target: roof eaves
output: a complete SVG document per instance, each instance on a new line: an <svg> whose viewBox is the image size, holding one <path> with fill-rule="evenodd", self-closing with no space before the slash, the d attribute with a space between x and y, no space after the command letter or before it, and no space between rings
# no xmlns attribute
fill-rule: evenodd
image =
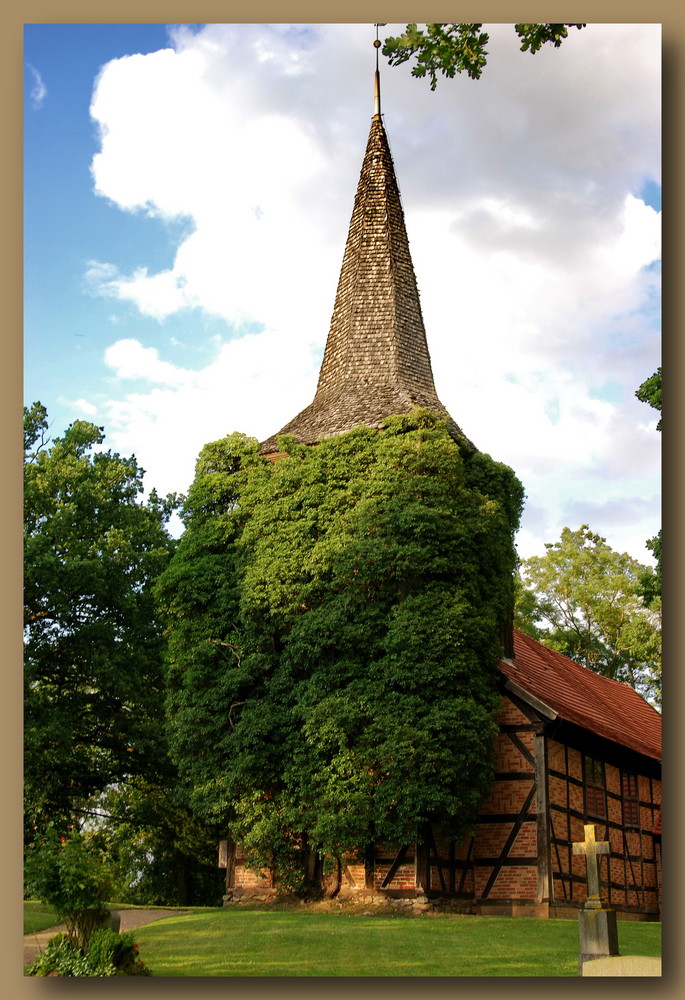
<svg viewBox="0 0 685 1000"><path fill-rule="evenodd" d="M559 718L653 759L661 760L661 744L658 714L628 685L596 674L570 658L550 649L519 630L515 630L515 641L519 647L516 658L502 663L503 672L510 678L515 669L516 682L527 692L532 691L539 698L547 693Z"/></svg>
<svg viewBox="0 0 685 1000"><path fill-rule="evenodd" d="M504 684L504 688L529 705L545 718L552 722L558 717L558 713L551 707L533 695L526 689L513 681L508 677ZM510 663L512 661L505 661Z"/></svg>

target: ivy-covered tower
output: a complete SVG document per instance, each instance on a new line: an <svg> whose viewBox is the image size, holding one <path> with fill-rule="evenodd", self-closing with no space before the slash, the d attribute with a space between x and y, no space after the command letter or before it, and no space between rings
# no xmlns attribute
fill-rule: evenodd
<svg viewBox="0 0 685 1000"><path fill-rule="evenodd" d="M515 546L524 490L512 471L473 447L446 411L436 393L397 182L381 115L377 69L375 109L353 210L326 349L313 402L264 443L233 434L203 448L185 507L186 530L158 587L169 608L168 716L170 749L198 813L224 828L219 867L226 869L226 904L271 898L283 888L406 905L419 912L433 905L459 911L535 916L571 916L586 894L573 852L587 822L606 822L611 848L608 899L637 913L655 912L659 882L651 831L661 805L658 717L633 691L586 670L513 629Z"/></svg>
<svg viewBox="0 0 685 1000"><path fill-rule="evenodd" d="M277 454L277 434L291 434L301 443L312 444L362 425L378 428L390 414L407 414L417 407L429 408L446 418L453 437L472 451L472 446L440 401L435 388L417 286L393 162L380 111L379 73L376 69L375 108L354 205L327 342L314 401L277 433L261 444L261 454Z"/></svg>
<svg viewBox="0 0 685 1000"><path fill-rule="evenodd" d="M168 713L175 761L184 780L191 782L196 810L223 821L231 833L221 848L228 898L284 886L335 893L368 889L413 896L431 888L440 838L440 865L456 874L458 843L490 785L500 655L512 655L514 545L523 492L512 472L475 448L446 410L436 391L398 185L380 108L378 68L375 107L356 194L325 352L313 402L262 444L235 434L203 448L186 507L186 531L164 582L171 599ZM198 571L202 579L198 600L194 597Z"/></svg>

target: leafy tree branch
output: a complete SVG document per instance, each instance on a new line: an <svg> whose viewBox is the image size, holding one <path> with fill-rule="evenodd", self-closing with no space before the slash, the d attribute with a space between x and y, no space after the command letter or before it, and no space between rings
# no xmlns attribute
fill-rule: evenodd
<svg viewBox="0 0 685 1000"><path fill-rule="evenodd" d="M520 582L517 593L516 621L520 628L550 647L569 656L598 673L628 683L654 702L659 703L661 695L660 602L645 603L642 592L644 578L652 577L654 572L627 555L613 551L603 538L583 524L576 532L564 527L559 542L546 544L546 555L523 560L520 570Z"/></svg>
<svg viewBox="0 0 685 1000"><path fill-rule="evenodd" d="M413 23L407 25L404 33L400 36L386 38L382 50L392 67L414 59L411 74L419 78L429 77L431 90L436 90L438 73L452 79L458 73L466 72L471 79L479 79L487 62L489 35L481 30L484 26L479 23L450 24L428 23L422 28ZM586 24L518 23L513 27L521 41L520 49L535 54L546 43L558 48L568 35L568 28L573 27L581 30Z"/></svg>

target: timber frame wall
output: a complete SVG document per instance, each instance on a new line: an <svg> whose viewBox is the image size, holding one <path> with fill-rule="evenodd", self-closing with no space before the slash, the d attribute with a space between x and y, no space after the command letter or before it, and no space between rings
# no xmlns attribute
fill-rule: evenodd
<svg viewBox="0 0 685 1000"><path fill-rule="evenodd" d="M661 780L659 763L553 717L535 699L505 690L498 719L500 729L495 748L495 781L481 808L474 834L459 845L451 844L428 826L422 832L422 842L397 848L384 845L369 846L361 859L350 860L327 885L329 891L345 895L369 894L397 899L426 896L434 905L476 914L573 917L586 898L585 857L573 854L572 843L584 840L584 823L595 823L599 839L610 841L610 854L601 860L600 881L602 900L624 918L659 919L661 895L660 836L653 835L661 809ZM238 851L229 890L238 897L264 890L275 892L271 878L246 869Z"/></svg>
<svg viewBox="0 0 685 1000"><path fill-rule="evenodd" d="M610 842L610 855L602 859L600 872L601 894L606 904L626 917L653 919L660 915L661 883L654 832L661 806L661 779L659 763L555 718L551 720L536 707L507 691L499 717L500 730L496 751L496 777L490 794L482 806L474 838L475 906L478 913L526 913L554 916L573 916L586 897L585 857L573 854L572 843L584 840L584 824L595 823L599 838Z"/></svg>

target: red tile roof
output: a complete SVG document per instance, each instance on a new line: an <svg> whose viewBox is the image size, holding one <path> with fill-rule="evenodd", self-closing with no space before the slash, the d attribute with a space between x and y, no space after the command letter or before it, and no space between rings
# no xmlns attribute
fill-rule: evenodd
<svg viewBox="0 0 685 1000"><path fill-rule="evenodd" d="M501 670L508 679L548 707L560 718L654 759L661 760L662 747L661 730L661 715L630 686L599 675L561 654L550 649L515 628L514 633L514 660L501 660Z"/></svg>

